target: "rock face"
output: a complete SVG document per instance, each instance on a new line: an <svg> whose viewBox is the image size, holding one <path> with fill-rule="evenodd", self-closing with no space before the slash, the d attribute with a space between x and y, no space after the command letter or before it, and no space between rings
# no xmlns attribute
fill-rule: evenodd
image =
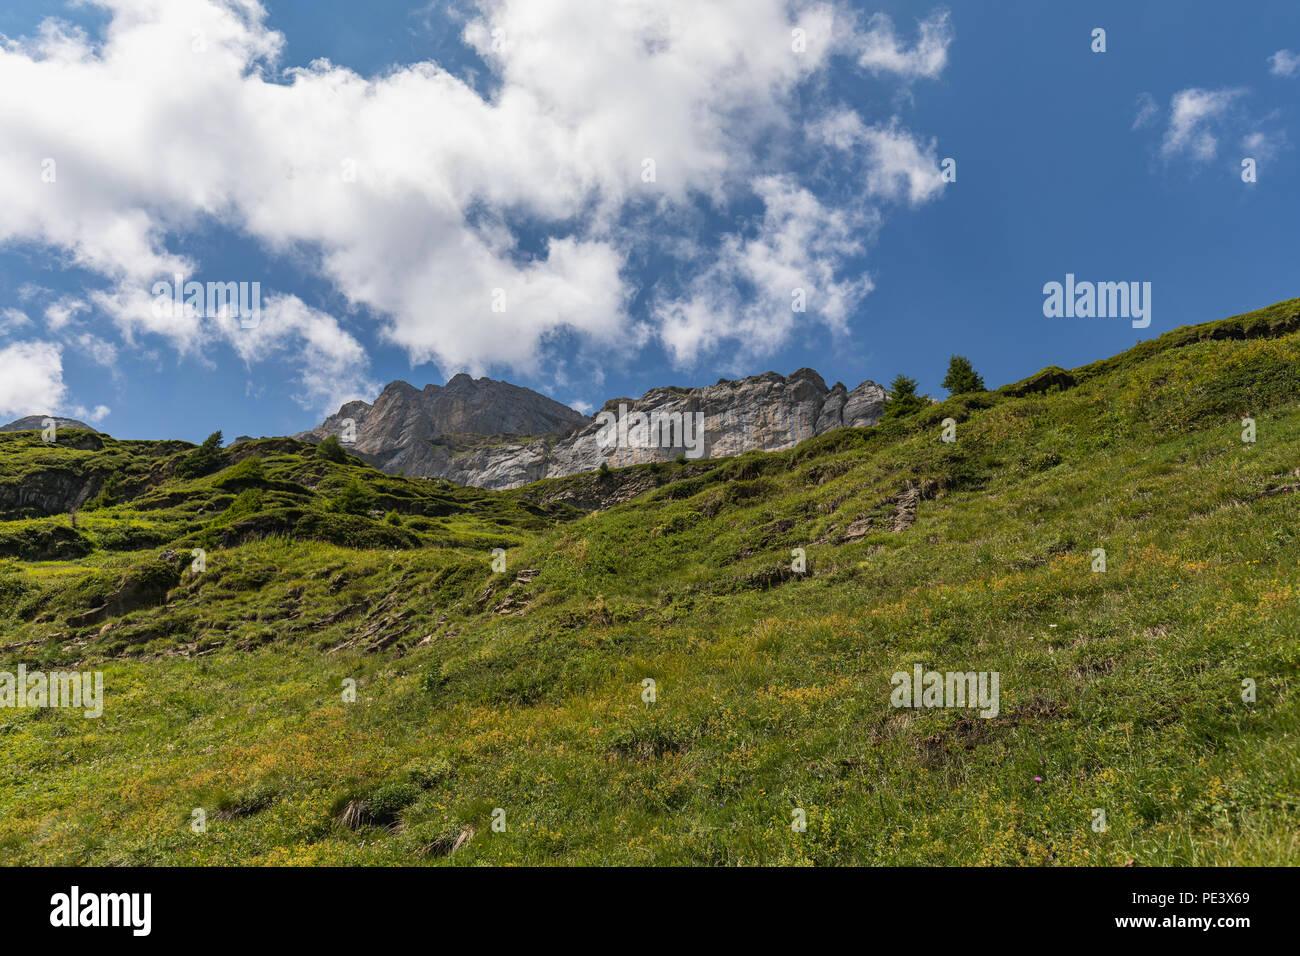
<svg viewBox="0 0 1300 956"><path fill-rule="evenodd" d="M603 461L614 467L673 459L683 454L687 459L728 457L752 450L777 451L787 449L810 437L847 425L862 427L877 423L883 406L885 391L870 381L850 391L838 383L829 390L817 372L804 368L787 377L771 372L738 380L721 380L713 386L693 389L655 388L637 400L617 399L609 400L594 420L566 439L556 442L547 455L546 471L536 477L554 477L593 470ZM610 416L616 422L629 421L626 442L620 434L611 445ZM676 427L664 428L663 421L675 427L678 415L682 416L686 441L666 441L677 436ZM634 415L643 414L649 421L637 434ZM691 430L689 422L703 423L702 441Z"/></svg>
<svg viewBox="0 0 1300 956"><path fill-rule="evenodd" d="M835 428L872 426L879 420L886 396L884 388L868 380L850 391L840 382L829 388L815 371L804 368L787 377L773 372L699 388L659 387L637 399L613 398L591 419L532 391L505 383L459 375L442 388L431 385L419 390L402 381L389 384L373 405L359 401L348 403L316 429L293 436L311 442L342 433L346 418L353 421L356 441L344 445L388 473L445 478L460 484L496 489L516 487L540 479L593 471L603 463L616 467L678 458L726 457L752 450L779 451Z"/></svg>
<svg viewBox="0 0 1300 956"><path fill-rule="evenodd" d="M51 465L46 467L6 474L0 482L0 520L53 515L76 510L93 496L103 484L103 475L85 474L76 466ZM90 426L72 419L54 418L57 425L54 448L98 451L104 444L103 436ZM38 415L22 418L0 427L0 432L43 431L43 421L49 416ZM63 552L56 549L51 556L62 556Z"/></svg>
<svg viewBox="0 0 1300 956"><path fill-rule="evenodd" d="M11 520L15 518L55 515L75 510L85 504L102 486L102 478L92 475L84 475L73 469L47 468L25 473L15 480L0 483L0 520Z"/></svg>
<svg viewBox="0 0 1300 956"><path fill-rule="evenodd" d="M380 461L385 471L404 470L413 475L432 474L428 469L439 457L430 457L421 446L429 440L449 436L532 436L561 433L587 420L583 415L530 389L484 378L476 379L459 373L444 386L428 385L421 390L401 380L388 384L372 405L363 401L348 402L317 428L293 437L317 442L329 435L341 435L349 418L355 431L355 442L347 442L349 450Z"/></svg>

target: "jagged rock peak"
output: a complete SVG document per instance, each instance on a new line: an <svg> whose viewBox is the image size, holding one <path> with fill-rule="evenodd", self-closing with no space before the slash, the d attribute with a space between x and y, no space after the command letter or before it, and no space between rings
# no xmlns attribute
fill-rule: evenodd
<svg viewBox="0 0 1300 956"><path fill-rule="evenodd" d="M883 408L886 390L870 380L849 391L841 382L831 389L814 369L802 368L787 376L772 371L702 387L658 386L640 396L608 399L596 417L590 419L533 391L506 383L459 373L444 386L429 385L420 390L403 381L390 383L372 405L352 401L315 430L295 436L313 441L341 431L345 419L351 419L356 441L349 447L389 473L446 478L459 483L491 488L509 488L537 480L593 470L604 463L617 467L678 457L724 457L754 450L778 451L834 428L874 426ZM667 444L609 443L608 417L634 414L686 418L701 427L686 434L687 441Z"/></svg>
<svg viewBox="0 0 1300 956"><path fill-rule="evenodd" d="M337 434L361 454L380 455L443 435L497 435L530 436L562 434L588 420L582 414L533 390L484 377L477 380L462 372L442 386L431 384L420 389L400 379L387 384L372 404L358 399L347 403L316 428L294 437L315 441Z"/></svg>

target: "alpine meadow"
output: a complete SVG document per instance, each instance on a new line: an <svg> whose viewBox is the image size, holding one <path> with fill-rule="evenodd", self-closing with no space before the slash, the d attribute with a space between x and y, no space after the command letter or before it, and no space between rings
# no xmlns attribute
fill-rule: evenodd
<svg viewBox="0 0 1300 956"><path fill-rule="evenodd" d="M862 428L836 428L785 451L604 469L493 491L382 473L334 441L244 440L232 445L116 439L90 430L0 432L0 586L4 660L32 672L103 671L106 703L98 720L64 708L8 709L0 719L0 852L15 864L842 864L1293 865L1299 862L1300 466L1300 298L1233 318L1179 329L1073 371L1055 366L997 390L964 392ZM901 708L891 703L891 675L916 667L1000 674L1000 705L994 718L965 707Z"/></svg>

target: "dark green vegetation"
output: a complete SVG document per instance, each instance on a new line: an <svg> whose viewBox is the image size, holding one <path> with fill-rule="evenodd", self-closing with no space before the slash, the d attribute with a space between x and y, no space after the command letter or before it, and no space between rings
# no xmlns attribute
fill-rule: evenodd
<svg viewBox="0 0 1300 956"><path fill-rule="evenodd" d="M949 368L941 385L954 396L971 392L981 392L986 390L982 376L977 373L969 359L963 356L953 355L950 359Z"/></svg>
<svg viewBox="0 0 1300 956"><path fill-rule="evenodd" d="M929 407L931 401L917 393L918 384L916 380L899 373L890 385L888 396L882 415L883 421L890 421L909 417Z"/></svg>
<svg viewBox="0 0 1300 956"><path fill-rule="evenodd" d="M383 475L346 455L281 439L241 443L192 470L196 447L63 432L56 447L27 432L0 436L0 624L4 667L103 669L105 714L0 709L0 853L11 863L875 863L1268 864L1300 862L1300 610L1300 299L1251 314L1175 332L1079 370L1049 369L1007 387L922 404L871 429L831 432L783 453L649 466L552 480L507 493ZM927 669L1000 672L1000 715L987 721L964 709L893 709L890 675L919 663ZM956 443L939 441L943 419L958 421ZM1242 442L1242 418L1255 419L1258 441ZM492 549L505 548L506 572L492 571ZM190 828L196 807L207 812L206 833ZM807 831L791 830L793 810L806 811ZM807 550L805 574L791 568L796 548ZM1256 701L1242 701L1243 679L1256 681ZM1106 550L1107 571L1093 572L1096 548Z"/></svg>

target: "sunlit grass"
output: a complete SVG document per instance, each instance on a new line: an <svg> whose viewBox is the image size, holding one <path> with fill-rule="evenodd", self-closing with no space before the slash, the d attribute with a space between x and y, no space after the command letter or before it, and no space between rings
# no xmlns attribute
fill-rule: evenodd
<svg viewBox="0 0 1300 956"><path fill-rule="evenodd" d="M113 581L162 549L98 550L79 560L0 564L11 663L103 668L107 703L99 721L60 711L0 710L0 851L12 863L395 864L1296 864L1299 860L1300 490L1300 339L1290 334L1141 350L1100 365L1065 392L953 399L902 425L824 436L789 452L668 469L658 490L592 515L527 510L539 491L446 493L444 484L390 478L351 464L337 475L296 454L274 455L273 480L313 485L293 506L325 515L339 475L359 474L420 539L417 547L359 548L280 531L209 551L203 574L181 573L166 602L83 628L67 624L88 571ZM1000 715L985 721L966 710L892 708L890 675L912 667L1001 673ZM235 496L217 494L218 473L141 520L176 521L183 558ZM909 529L893 531L894 499L909 480L932 488ZM782 578L796 548L806 549L809 574ZM940 420L958 419L957 444L938 442ZM493 574L490 549L507 547L507 572ZM1241 442L1242 417L1256 419L1258 442ZM11 533L67 517L4 524ZM845 529L869 517L865 532L846 542ZM196 808L207 813L206 832L191 829ZM1106 573L1094 573L1095 548L1106 551ZM161 501L174 487L166 481L146 493ZM111 509L129 521L134 499Z"/></svg>

